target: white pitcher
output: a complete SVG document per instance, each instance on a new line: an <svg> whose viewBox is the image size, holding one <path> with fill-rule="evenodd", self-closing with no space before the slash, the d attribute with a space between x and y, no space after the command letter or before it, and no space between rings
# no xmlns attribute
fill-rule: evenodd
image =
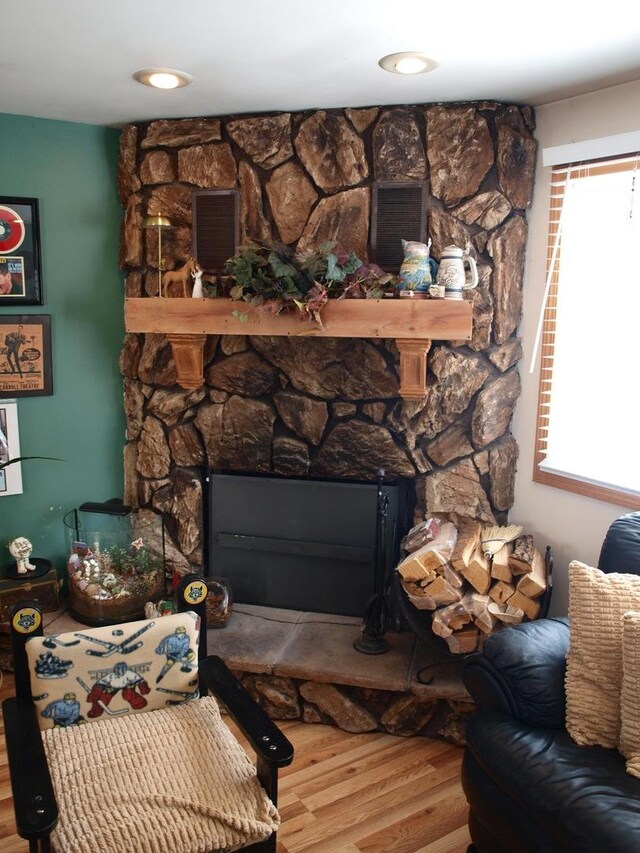
<svg viewBox="0 0 640 853"><path fill-rule="evenodd" d="M452 244L443 249L437 276L437 283L444 286L446 299L462 300L463 292L475 288L478 283L478 275L475 261L468 251L459 248ZM468 281L464 263L469 265L470 277Z"/></svg>

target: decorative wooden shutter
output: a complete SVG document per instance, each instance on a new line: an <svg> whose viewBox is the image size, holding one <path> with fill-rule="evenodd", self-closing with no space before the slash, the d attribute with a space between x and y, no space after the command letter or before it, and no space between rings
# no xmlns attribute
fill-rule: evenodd
<svg viewBox="0 0 640 853"><path fill-rule="evenodd" d="M193 253L202 268L208 272L224 270L226 260L236 254L239 238L239 194L237 188L227 190L206 190L193 192Z"/></svg>
<svg viewBox="0 0 640 853"><path fill-rule="evenodd" d="M426 243L427 202L427 188L425 182L378 182L373 185L371 235L372 260L389 273L398 273L403 259L402 239Z"/></svg>

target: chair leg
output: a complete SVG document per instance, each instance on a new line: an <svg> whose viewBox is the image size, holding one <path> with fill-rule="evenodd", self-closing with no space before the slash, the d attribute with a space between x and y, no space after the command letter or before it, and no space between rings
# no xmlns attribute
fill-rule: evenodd
<svg viewBox="0 0 640 853"><path fill-rule="evenodd" d="M273 833L269 838L251 845L248 847L242 849L248 853L254 852L255 853L275 853L276 849L276 833Z"/></svg>
<svg viewBox="0 0 640 853"><path fill-rule="evenodd" d="M46 836L39 839L30 839L28 843L29 843L29 853L50 853L51 849L50 840L50 836Z"/></svg>

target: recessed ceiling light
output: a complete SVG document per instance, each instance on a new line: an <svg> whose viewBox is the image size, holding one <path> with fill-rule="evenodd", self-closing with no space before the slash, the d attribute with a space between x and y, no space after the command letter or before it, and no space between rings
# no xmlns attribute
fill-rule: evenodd
<svg viewBox="0 0 640 853"><path fill-rule="evenodd" d="M173 89L189 85L192 81L192 76L182 71L165 68L152 68L140 70L134 73L133 76L138 82L151 87L163 89Z"/></svg>
<svg viewBox="0 0 640 853"><path fill-rule="evenodd" d="M436 61L419 52L398 52L386 56L380 59L378 64L385 70L394 73L408 75L424 73L434 70L438 64Z"/></svg>

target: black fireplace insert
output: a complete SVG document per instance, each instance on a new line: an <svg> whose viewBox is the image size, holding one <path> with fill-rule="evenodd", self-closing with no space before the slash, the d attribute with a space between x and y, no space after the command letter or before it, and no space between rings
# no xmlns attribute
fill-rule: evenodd
<svg viewBox="0 0 640 853"><path fill-rule="evenodd" d="M207 471L206 477L206 563L208 575L230 579L235 602L334 614L361 616L375 590L376 532L378 505L378 484L374 482L293 478ZM381 487L388 501L383 547L385 573L389 573L397 561L400 540L408 527L409 481L383 483Z"/></svg>

